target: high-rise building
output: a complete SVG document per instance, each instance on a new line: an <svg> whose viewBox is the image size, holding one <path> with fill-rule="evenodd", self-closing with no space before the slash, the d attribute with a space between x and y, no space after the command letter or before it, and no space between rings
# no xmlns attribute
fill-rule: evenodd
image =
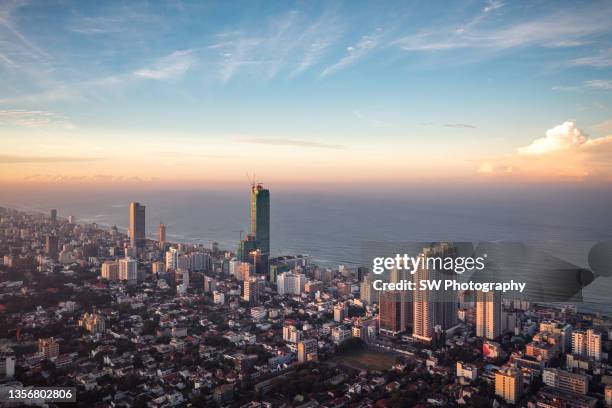
<svg viewBox="0 0 612 408"><path fill-rule="evenodd" d="M127 281L129 284L133 284L137 282L137 260L129 258L125 258L118 261L119 267L119 279L123 281Z"/></svg>
<svg viewBox="0 0 612 408"><path fill-rule="evenodd" d="M278 294L281 295L289 294L290 295L300 295L304 291L304 287L307 279L305 275L297 273L291 272L286 272L278 276L277 281L277 286Z"/></svg>
<svg viewBox="0 0 612 408"><path fill-rule="evenodd" d="M413 312L413 338L431 343L436 332L443 332L457 325L457 296L454 290L435 290L425 289L414 291ZM425 248L419 256L424 259L413 275L414 281L418 288L420 280L431 281L447 278L449 272L436 268L435 262L432 266L426 260L430 258L444 258L456 256L456 248L448 243L438 243Z"/></svg>
<svg viewBox="0 0 612 408"><path fill-rule="evenodd" d="M59 357L59 343L52 337L50 338L40 338L38 341L38 350L41 355L45 358L50 359Z"/></svg>
<svg viewBox="0 0 612 408"><path fill-rule="evenodd" d="M131 202L130 205L130 224L129 229L130 243L132 248L142 248L144 245L146 237L145 224L146 217L145 216L145 206L140 204L139 202Z"/></svg>
<svg viewBox="0 0 612 408"><path fill-rule="evenodd" d="M204 282L204 292L207 293L211 293L217 290L217 283L215 278L210 276L204 276L203 280Z"/></svg>
<svg viewBox="0 0 612 408"><path fill-rule="evenodd" d="M318 361L318 343L316 339L312 339L307 339L303 340L298 343L298 362L302 363L310 361Z"/></svg>
<svg viewBox="0 0 612 408"><path fill-rule="evenodd" d="M165 243L166 239L166 228L164 224L160 223L158 227L158 232L157 230L159 246L163 251Z"/></svg>
<svg viewBox="0 0 612 408"><path fill-rule="evenodd" d="M366 275L363 279L363 281L360 285L360 298L363 303L370 305L374 303L379 303L379 297L380 293L372 287L372 279L370 275Z"/></svg>
<svg viewBox="0 0 612 408"><path fill-rule="evenodd" d="M48 257L54 260L58 260L58 240L57 236L52 235L48 235L47 237L46 235L46 246L45 250Z"/></svg>
<svg viewBox="0 0 612 408"><path fill-rule="evenodd" d="M392 336L397 336L401 331L401 317L402 307L399 294L395 291L385 291L380 293L379 312L379 329L380 333Z"/></svg>
<svg viewBox="0 0 612 408"><path fill-rule="evenodd" d="M178 269L178 265L179 263L178 259L179 255L179 250L176 248L169 248L169 249L166 253L165 259L166 263L166 271L170 270L174 270Z"/></svg>
<svg viewBox="0 0 612 408"><path fill-rule="evenodd" d="M343 322L346 317L348 317L348 308L345 303L341 303L336 305L335 305L333 309L334 313L334 321L337 322Z"/></svg>
<svg viewBox="0 0 612 408"><path fill-rule="evenodd" d="M503 398L507 403L514 404L519 400L522 394L522 381L521 372L517 369L513 367L499 370L495 375L495 394Z"/></svg>
<svg viewBox="0 0 612 408"><path fill-rule="evenodd" d="M115 281L119 280L119 263L116 261L104 261L101 267L101 277L109 281Z"/></svg>
<svg viewBox="0 0 612 408"><path fill-rule="evenodd" d="M50 212L50 219L53 224L55 224L57 221L57 210L55 209L51 209Z"/></svg>
<svg viewBox="0 0 612 408"><path fill-rule="evenodd" d="M501 319L501 302L499 298L499 293L494 291L484 292L480 291L476 293L476 333L477 337L493 340L497 338L501 333L500 327Z"/></svg>
<svg viewBox="0 0 612 408"><path fill-rule="evenodd" d="M265 287L264 281L260 278L256 277L251 277L244 281L243 288L243 300L250 303L250 305L256 305L259 301L260 295L264 293Z"/></svg>
<svg viewBox="0 0 612 408"><path fill-rule="evenodd" d="M269 190L264 188L261 184L253 184L251 191L251 224L250 233L255 236L257 249L260 250L263 255L269 255L270 251L270 194Z"/></svg>
<svg viewBox="0 0 612 408"><path fill-rule="evenodd" d="M572 352L573 354L595 359L597 361L601 360L602 339L601 334L596 332L592 328L587 330L575 330L572 334Z"/></svg>

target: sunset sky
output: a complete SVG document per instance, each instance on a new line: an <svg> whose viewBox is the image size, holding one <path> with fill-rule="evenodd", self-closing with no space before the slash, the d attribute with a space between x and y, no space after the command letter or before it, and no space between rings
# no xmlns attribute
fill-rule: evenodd
<svg viewBox="0 0 612 408"><path fill-rule="evenodd" d="M142 2L10 1L0 2L0 184L113 183L205 184L243 183L248 172L269 183L337 184L450 180L485 183L548 182L604 184L612 182L612 2L524 2L482 1L434 2L257 2L212 2L160 1Z"/></svg>

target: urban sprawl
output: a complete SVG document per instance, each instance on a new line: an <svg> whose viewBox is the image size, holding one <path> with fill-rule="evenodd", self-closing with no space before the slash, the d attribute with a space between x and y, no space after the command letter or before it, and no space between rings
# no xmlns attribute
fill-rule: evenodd
<svg viewBox="0 0 612 408"><path fill-rule="evenodd" d="M234 251L211 246L167 242L165 225L159 224L155 240L146 234L146 208L136 201L130 204L128 235L116 228L76 222L72 217L59 216L55 209L44 215L0 207L0 389L34 386L76 387L77 405L85 407L321 407L500 407L504 406L590 408L612 405L612 369L609 362L611 323L606 316L579 312L574 305L551 307L503 297L496 291L449 291L445 301L434 301L429 291L377 291L372 287L375 275L367 268L319 267L306 255L270 256L270 191L258 183L251 187L251 226ZM453 243L437 243L423 249L425 256L453 257ZM432 280L433 271L419 267L414 279ZM390 282L401 282L403 274L390 270Z"/></svg>

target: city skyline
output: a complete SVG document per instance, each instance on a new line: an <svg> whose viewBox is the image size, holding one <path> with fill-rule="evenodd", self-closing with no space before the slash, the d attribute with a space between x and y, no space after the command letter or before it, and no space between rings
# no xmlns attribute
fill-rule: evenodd
<svg viewBox="0 0 612 408"><path fill-rule="evenodd" d="M96 4L13 1L0 5L0 129L4 143L0 163L0 184L16 187L35 185L183 185L216 186L244 184L245 172L253 172L268 184L349 187L368 181L383 184L441 181L472 183L580 183L604 185L612 179L611 162L612 148L612 43L612 6L604 1L576 6L570 3L511 4L498 1L464 1L441 4L353 3L252 3L242 6L225 3L112 3Z"/></svg>

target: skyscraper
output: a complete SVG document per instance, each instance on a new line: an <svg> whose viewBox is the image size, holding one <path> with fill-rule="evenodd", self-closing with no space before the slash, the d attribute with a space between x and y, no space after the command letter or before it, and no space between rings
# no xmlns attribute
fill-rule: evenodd
<svg viewBox="0 0 612 408"><path fill-rule="evenodd" d="M253 184L251 191L251 234L255 235L257 249L259 249L263 255L268 255L270 251L270 195L269 190L264 188L261 184Z"/></svg>
<svg viewBox="0 0 612 408"><path fill-rule="evenodd" d="M50 212L50 219L53 224L55 224L57 220L57 210L55 209L51 209Z"/></svg>
<svg viewBox="0 0 612 408"><path fill-rule="evenodd" d="M164 224L162 223L160 223L158 227L158 240L160 248L161 249L163 249L165 244L166 236L166 228Z"/></svg>
<svg viewBox="0 0 612 408"><path fill-rule="evenodd" d="M498 337L501 333L501 303L498 292L491 291L487 292L478 291L476 294L476 333L477 337L481 337L492 340Z"/></svg>
<svg viewBox="0 0 612 408"><path fill-rule="evenodd" d="M414 291L413 326L413 335L416 339L431 342L434 338L435 331L444 331L456 325L457 321L457 299L456 292L451 290L432 290L426 289ZM421 265L412 276L416 285L422 280L435 280L448 278L448 273L441 269L437 269L433 266L427 265L426 259L430 257L433 258L443 258L456 256L456 248L448 243L438 243L425 248L419 256L423 258Z"/></svg>
<svg viewBox="0 0 612 408"><path fill-rule="evenodd" d="M522 381L521 372L513 367L502 369L495 373L495 394L503 398L508 403L513 404L517 402L522 394Z"/></svg>
<svg viewBox="0 0 612 408"><path fill-rule="evenodd" d="M140 204L139 202L132 202L130 205L130 226L129 228L130 244L132 248L141 248L144 246L146 234L145 233L145 206Z"/></svg>
<svg viewBox="0 0 612 408"><path fill-rule="evenodd" d="M58 239L57 237L52 235L48 235L47 237L46 235L46 253L48 257L54 260L58 260Z"/></svg>
<svg viewBox="0 0 612 408"><path fill-rule="evenodd" d="M386 334L392 336L397 336L401 331L401 324L402 306L399 294L394 291L384 291L380 293L379 320L379 329L382 334Z"/></svg>

